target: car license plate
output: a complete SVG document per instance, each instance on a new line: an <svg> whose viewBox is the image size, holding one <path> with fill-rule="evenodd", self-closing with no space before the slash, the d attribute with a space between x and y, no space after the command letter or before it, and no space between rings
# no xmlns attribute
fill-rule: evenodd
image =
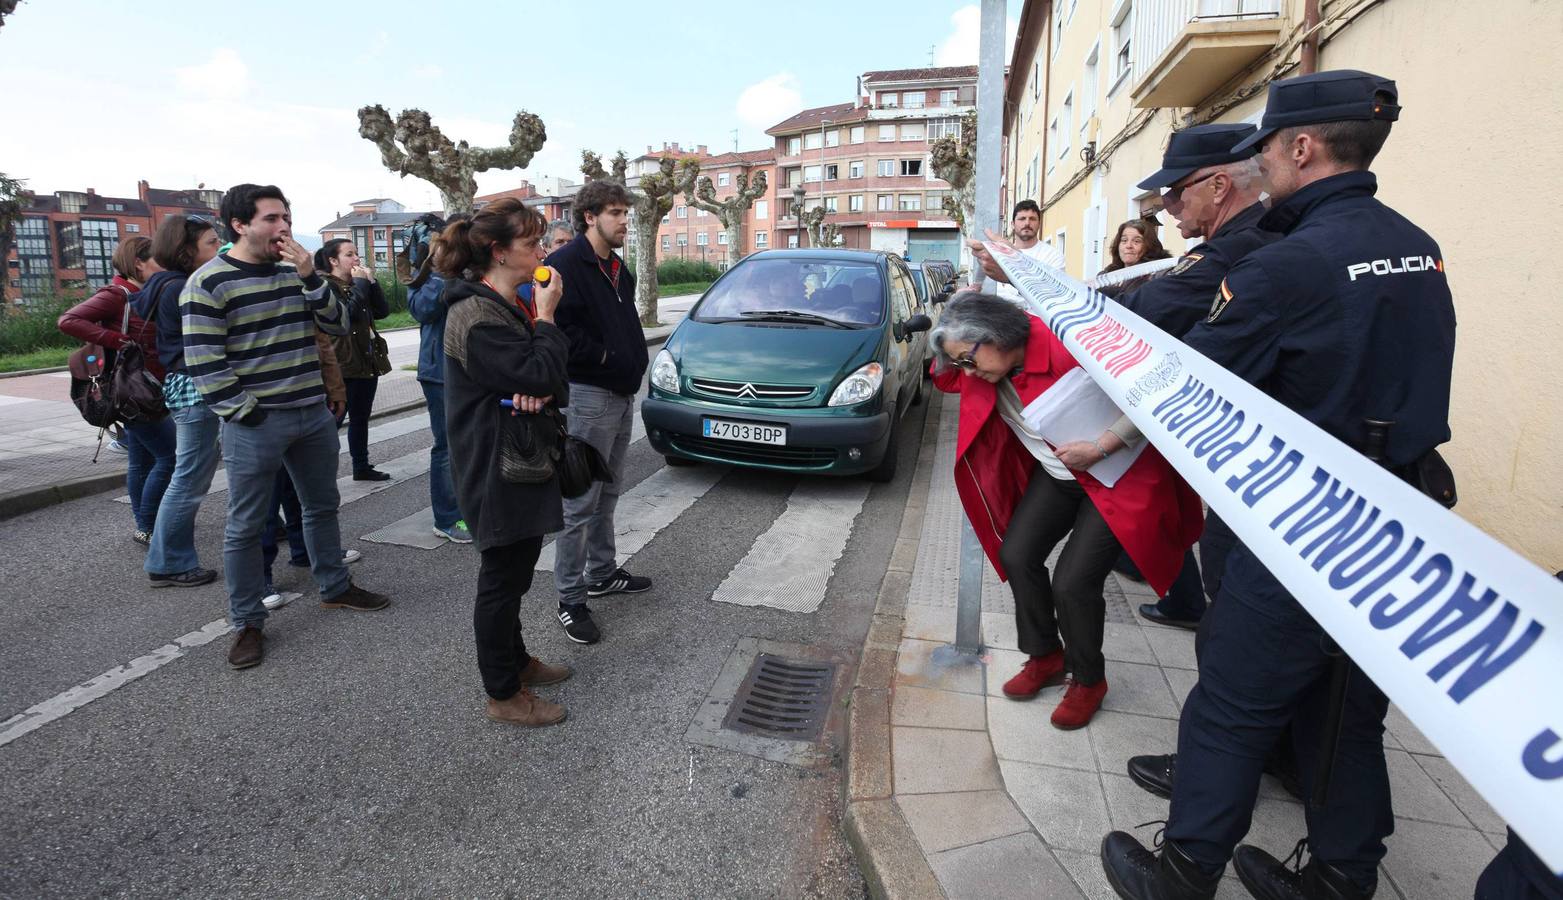
<svg viewBox="0 0 1563 900"><path fill-rule="evenodd" d="M786 446L786 427L763 425L708 418L702 418L703 437L722 440L782 446Z"/></svg>

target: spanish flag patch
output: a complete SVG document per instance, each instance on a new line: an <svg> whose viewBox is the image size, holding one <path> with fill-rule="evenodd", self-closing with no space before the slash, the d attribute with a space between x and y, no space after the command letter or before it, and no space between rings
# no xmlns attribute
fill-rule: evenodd
<svg viewBox="0 0 1563 900"><path fill-rule="evenodd" d="M1214 300L1207 318L1207 323L1214 323L1233 299L1233 295L1224 278L1219 286L1218 295Z"/></svg>

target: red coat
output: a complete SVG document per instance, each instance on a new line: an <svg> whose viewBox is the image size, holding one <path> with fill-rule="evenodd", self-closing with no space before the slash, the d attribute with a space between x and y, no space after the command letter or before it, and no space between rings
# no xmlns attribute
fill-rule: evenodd
<svg viewBox="0 0 1563 900"><path fill-rule="evenodd" d="M999 578L1008 579L998 554L1010 520L1038 464L998 412L996 386L952 369L933 378L938 389L961 395L956 463L954 477L964 510ZM1198 538L1204 525L1201 500L1153 446L1148 446L1111 489L1083 471L1072 472L1123 547L1158 595L1165 594L1181 569L1184 553ZM1079 364L1040 320L1032 317L1023 371L1011 378L1024 407Z"/></svg>
<svg viewBox="0 0 1563 900"><path fill-rule="evenodd" d="M56 325L64 333L90 344L98 344L111 351L120 349L129 341L134 341L143 349L145 364L148 371L161 381L166 373L157 351L157 336L155 323L141 319L133 310L130 315L128 333L123 333L125 308L129 294L140 290L134 283L116 275L110 284L102 288L86 300L63 313Z"/></svg>

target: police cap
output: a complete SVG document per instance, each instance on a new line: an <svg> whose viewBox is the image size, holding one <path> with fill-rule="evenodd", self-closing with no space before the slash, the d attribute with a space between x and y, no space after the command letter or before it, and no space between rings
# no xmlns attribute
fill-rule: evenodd
<svg viewBox="0 0 1563 900"><path fill-rule="evenodd" d="M1255 125L1216 123L1192 127L1172 134L1162 160L1164 167L1137 185L1142 190L1156 190L1168 187L1200 168L1240 161L1253 155L1254 150L1245 147L1240 151L1234 147L1254 133Z"/></svg>
<svg viewBox="0 0 1563 900"><path fill-rule="evenodd" d="M1357 70L1331 70L1278 81L1270 85L1265 112L1259 129L1236 148L1240 150L1253 147L1278 130L1295 126L1347 120L1376 120L1397 121L1400 109L1395 81ZM1390 98L1384 103L1375 96L1381 92Z"/></svg>

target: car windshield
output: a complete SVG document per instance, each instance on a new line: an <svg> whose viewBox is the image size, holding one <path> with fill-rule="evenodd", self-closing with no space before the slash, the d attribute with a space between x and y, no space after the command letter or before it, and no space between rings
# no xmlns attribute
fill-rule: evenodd
<svg viewBox="0 0 1563 900"><path fill-rule="evenodd" d="M800 258L747 259L709 290L691 314L698 321L716 322L789 318L798 321L815 318L852 326L878 325L884 316L884 293L880 272L873 263Z"/></svg>

